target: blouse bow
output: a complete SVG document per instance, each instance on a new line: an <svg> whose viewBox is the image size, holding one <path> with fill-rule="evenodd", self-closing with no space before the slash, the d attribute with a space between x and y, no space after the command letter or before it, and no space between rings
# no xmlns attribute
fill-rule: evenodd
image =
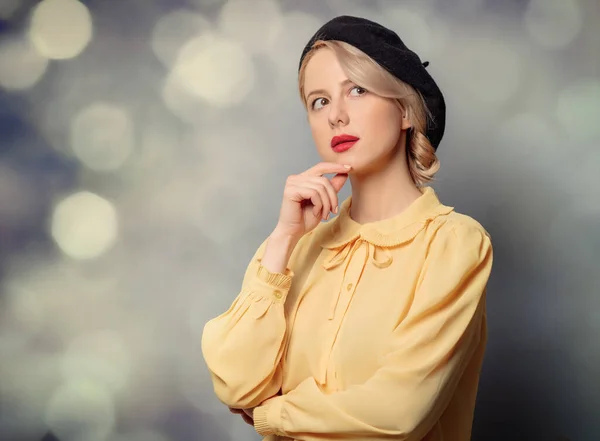
<svg viewBox="0 0 600 441"><path fill-rule="evenodd" d="M375 245L359 236L351 240L330 250L331 256L325 259L322 265L325 270L330 270L339 266L345 262L343 276L345 277L349 264L356 251L362 246L366 246L367 250L358 279L361 277L368 260L375 266L379 268L385 268L391 265L393 261L392 255L387 248ZM341 285L336 295L333 297L328 318L331 321L334 317L335 313L342 291Z"/></svg>

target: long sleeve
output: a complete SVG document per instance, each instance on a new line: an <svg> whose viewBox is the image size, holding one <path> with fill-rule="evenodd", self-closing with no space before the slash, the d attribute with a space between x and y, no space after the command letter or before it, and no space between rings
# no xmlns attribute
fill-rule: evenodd
<svg viewBox="0 0 600 441"><path fill-rule="evenodd" d="M212 378L216 395L225 404L234 408L250 408L256 406L266 399L278 393L281 386L282 376L280 362L284 349L286 329L286 321L284 313L284 303L292 282L294 274L290 268L286 269L285 274L272 273L261 265L260 260L266 247L266 241L261 244L248 266L243 281L241 291L228 310L207 323L204 328L202 338L202 352Z"/></svg>
<svg viewBox="0 0 600 441"><path fill-rule="evenodd" d="M321 390L313 378L308 378L287 394L270 399L254 410L255 428L260 435L276 434L306 441L331 439L334 434L336 439L387 439L413 441L421 440L439 419L449 402L466 367L485 335L482 328L485 314L485 292L492 265L493 256L490 238L482 228L459 224L439 231L432 242L416 287L410 308L391 335L380 368L364 383L350 386L346 389L327 394Z"/></svg>

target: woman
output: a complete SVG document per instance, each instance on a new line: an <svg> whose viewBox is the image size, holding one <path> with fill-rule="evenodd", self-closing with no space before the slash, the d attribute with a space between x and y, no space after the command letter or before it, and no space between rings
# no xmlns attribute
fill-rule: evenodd
<svg viewBox="0 0 600 441"><path fill-rule="evenodd" d="M308 43L300 61L299 86L316 146L324 162L287 180L278 223L249 264L240 293L227 312L206 323L202 341L203 352L219 399L254 425L258 433L271 439L320 440L469 440L478 382L486 341L485 291L492 264L492 248L489 235L477 221L442 204L428 185L439 167L435 152L444 132L445 106L442 95L417 55L410 51L393 31L361 18L340 16L325 24ZM352 195L339 206L337 194L347 179L351 181ZM339 215L324 223L332 213Z"/></svg>

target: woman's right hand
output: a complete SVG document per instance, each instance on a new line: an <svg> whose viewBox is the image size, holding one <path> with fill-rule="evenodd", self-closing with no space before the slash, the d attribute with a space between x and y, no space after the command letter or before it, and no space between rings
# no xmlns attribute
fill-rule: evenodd
<svg viewBox="0 0 600 441"><path fill-rule="evenodd" d="M341 189L348 178L348 174L352 167L334 163L322 162L300 174L289 176L286 182L279 219L276 229L280 234L298 239L315 228L323 220L328 219L330 213L338 213L338 201L337 194ZM335 173L335 176L330 179L322 175Z"/></svg>

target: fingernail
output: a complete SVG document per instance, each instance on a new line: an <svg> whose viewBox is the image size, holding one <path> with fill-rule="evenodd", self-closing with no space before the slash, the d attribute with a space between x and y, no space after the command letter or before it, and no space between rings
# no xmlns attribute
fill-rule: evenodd
<svg viewBox="0 0 600 441"><path fill-rule="evenodd" d="M343 166L347 169L350 169L352 167L349 165L345 165Z"/></svg>
<svg viewBox="0 0 600 441"><path fill-rule="evenodd" d="M336 206L334 210L334 213L337 214L338 212L338 208L340 207Z"/></svg>

